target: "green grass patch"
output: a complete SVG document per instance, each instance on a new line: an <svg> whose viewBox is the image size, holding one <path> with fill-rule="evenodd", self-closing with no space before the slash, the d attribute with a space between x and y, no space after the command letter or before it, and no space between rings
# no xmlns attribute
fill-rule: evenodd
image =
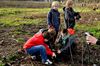
<svg viewBox="0 0 100 66"><path fill-rule="evenodd" d="M0 66L4 66L3 62L1 65L0 63Z"/></svg>
<svg viewBox="0 0 100 66"><path fill-rule="evenodd" d="M21 43L25 42L25 39L24 38L18 38L15 40L19 43Z"/></svg>
<svg viewBox="0 0 100 66"><path fill-rule="evenodd" d="M80 12L84 13L85 12L89 12L93 9L85 7L84 7L75 7L74 10Z"/></svg>
<svg viewBox="0 0 100 66"><path fill-rule="evenodd" d="M47 13L49 10L49 8L47 8L41 9L43 8L39 9L35 8L36 9L28 8L1 8L0 11L0 16L1 16L0 20L0 24L3 24L5 26L17 26L25 24L32 24L37 25L43 22L45 20L40 18L42 17L39 18L31 19L32 18L28 19L24 19L23 17L28 15L29 16L33 16L31 15L35 16L32 14L40 15L40 16L45 14L43 13Z"/></svg>
<svg viewBox="0 0 100 66"><path fill-rule="evenodd" d="M28 25L29 24L38 25L42 23L43 21L43 19L25 19L13 17L11 18L7 17L9 18L6 18L0 19L0 23L4 25L5 26L19 26L24 24Z"/></svg>
<svg viewBox="0 0 100 66"><path fill-rule="evenodd" d="M99 37L100 37L100 28L99 24L100 26L100 21L96 22L94 22L91 24L92 23L86 24L82 24L80 23L76 24L76 29L78 30L82 30L90 32L94 34L94 36Z"/></svg>

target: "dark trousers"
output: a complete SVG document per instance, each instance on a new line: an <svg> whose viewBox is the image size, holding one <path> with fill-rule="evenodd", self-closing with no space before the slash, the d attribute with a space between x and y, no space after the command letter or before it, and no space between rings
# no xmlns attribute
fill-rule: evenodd
<svg viewBox="0 0 100 66"><path fill-rule="evenodd" d="M74 29L75 25L75 20L65 20L65 25L66 29L70 28Z"/></svg>

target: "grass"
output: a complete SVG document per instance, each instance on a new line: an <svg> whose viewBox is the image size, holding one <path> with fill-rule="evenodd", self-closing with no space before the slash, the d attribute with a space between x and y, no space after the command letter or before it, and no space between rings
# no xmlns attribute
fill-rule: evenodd
<svg viewBox="0 0 100 66"><path fill-rule="evenodd" d="M92 9L91 8L83 7L75 7L74 10L80 12L84 12L82 13L86 12L90 12Z"/></svg>
<svg viewBox="0 0 100 66"><path fill-rule="evenodd" d="M0 66L4 66L5 65L1 62L3 61L0 61Z"/></svg>
<svg viewBox="0 0 100 66"><path fill-rule="evenodd" d="M12 18L9 18L5 19L7 18L0 19L0 23L3 23L4 25L11 26L17 26L25 24L28 25L26 24L30 24L39 25L37 24L42 23L43 20L41 19L37 19L33 20L31 19L27 19L15 18L15 20L13 16Z"/></svg>
<svg viewBox="0 0 100 66"><path fill-rule="evenodd" d="M26 24L27 25L38 25L43 23L46 22L46 18L48 11L49 13L50 8L0 8L0 24L2 24L2 26L18 26ZM87 25L90 26L88 27L87 26L86 24L81 24L81 27L80 24L77 24L76 28L79 29L83 29L87 31L93 32L94 34L99 35L99 34L95 32L96 30L100 29L99 27L100 23L98 22L96 22L96 25L98 26L94 27L94 26L90 24L91 25ZM87 13L85 12L90 13L91 13L92 9L91 8L83 7L79 8L81 7L75 7L74 10L80 12ZM62 14L63 12L62 8L59 8L60 13ZM100 10L99 8L98 10L95 11L99 13L100 11ZM84 29L86 26L87 28L85 29ZM62 15L61 19L63 17ZM28 18L23 18L26 17ZM31 17L32 15L32 19Z"/></svg>
<svg viewBox="0 0 100 66"><path fill-rule="evenodd" d="M0 14L1 18L0 19L0 23L1 23L8 26L18 26L24 24L33 24L37 25L43 21L44 19L39 18L37 19L25 19L22 17L26 16L30 16L35 13L37 15L41 14L42 15L41 13L46 13L49 9L50 8L46 9L47 8L42 9L38 9L26 8L21 9L23 8L1 8L0 10Z"/></svg>
<svg viewBox="0 0 100 66"><path fill-rule="evenodd" d="M100 26L100 21L96 22L93 22L93 24L89 23L91 24L82 24L80 23L76 24L76 29L78 30L82 30L87 31L94 34L94 36L99 37L100 37L100 28L99 24Z"/></svg>
<svg viewBox="0 0 100 66"><path fill-rule="evenodd" d="M2 64L0 64L0 66L5 66Z"/></svg>

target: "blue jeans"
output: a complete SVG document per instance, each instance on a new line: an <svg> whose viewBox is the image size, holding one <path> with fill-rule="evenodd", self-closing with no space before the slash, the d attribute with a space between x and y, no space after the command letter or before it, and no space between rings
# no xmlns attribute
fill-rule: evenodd
<svg viewBox="0 0 100 66"><path fill-rule="evenodd" d="M36 45L38 46L34 46L30 48L26 49L27 53L31 55L34 55L38 53L41 55L42 61L43 62L45 62L47 60L47 56L45 47L42 45Z"/></svg>

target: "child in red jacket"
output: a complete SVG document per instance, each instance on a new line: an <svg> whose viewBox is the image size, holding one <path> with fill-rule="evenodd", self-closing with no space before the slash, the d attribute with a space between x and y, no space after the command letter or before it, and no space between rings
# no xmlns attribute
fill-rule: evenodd
<svg viewBox="0 0 100 66"><path fill-rule="evenodd" d="M47 58L47 54L48 55L55 57L56 57L56 54L53 52L51 50L47 44L44 42L47 42L48 41L50 37L50 33L47 31L43 31L45 32L35 34L35 35L26 42L23 47L26 51L27 53L31 55L35 55L36 53L40 53L42 59L42 63L45 64L52 64L52 62Z"/></svg>

